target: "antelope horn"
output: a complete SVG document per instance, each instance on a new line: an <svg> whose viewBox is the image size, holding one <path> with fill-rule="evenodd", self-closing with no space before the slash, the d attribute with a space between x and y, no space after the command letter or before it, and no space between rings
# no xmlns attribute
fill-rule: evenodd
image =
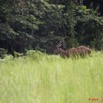
<svg viewBox="0 0 103 103"><path fill-rule="evenodd" d="M59 48L61 46L61 42L55 47Z"/></svg>

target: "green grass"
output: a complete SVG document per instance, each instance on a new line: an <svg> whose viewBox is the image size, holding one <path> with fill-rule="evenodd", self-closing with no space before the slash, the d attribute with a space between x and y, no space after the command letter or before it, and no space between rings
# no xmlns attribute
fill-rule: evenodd
<svg viewBox="0 0 103 103"><path fill-rule="evenodd" d="M65 59L58 57L60 56L55 56L51 55L51 56L37 52L36 54L36 52L26 57L21 57L14 59L12 57L8 56L4 59L0 61L0 103L94 103L92 102L98 103L102 103L101 101L103 97L103 54L99 52L95 53L92 54L92 57L81 58L77 59L73 59L69 58ZM98 101L88 100L89 98L94 99L92 98L96 98L100 99Z"/></svg>

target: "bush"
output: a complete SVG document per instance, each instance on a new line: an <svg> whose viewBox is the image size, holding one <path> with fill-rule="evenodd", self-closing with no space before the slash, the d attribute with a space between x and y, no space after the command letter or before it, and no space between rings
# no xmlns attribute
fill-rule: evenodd
<svg viewBox="0 0 103 103"><path fill-rule="evenodd" d="M102 30L103 26L103 22L102 18L103 19L102 17L98 17L98 16L94 14L96 13L89 9L84 8L86 9L82 9L85 7L81 7L81 11L80 8L77 10L76 15L76 26L75 24L76 37L78 41L79 45L87 45L95 48L99 50L100 50L103 44L103 34Z"/></svg>

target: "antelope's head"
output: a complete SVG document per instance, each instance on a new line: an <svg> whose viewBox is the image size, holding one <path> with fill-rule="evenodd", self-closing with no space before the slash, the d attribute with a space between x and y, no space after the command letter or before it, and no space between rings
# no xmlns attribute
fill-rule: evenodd
<svg viewBox="0 0 103 103"><path fill-rule="evenodd" d="M67 57L67 51L61 48L61 41L57 46L56 44L56 48L54 50L54 54L58 54L62 57Z"/></svg>
<svg viewBox="0 0 103 103"><path fill-rule="evenodd" d="M54 54L60 54L61 47L60 49L61 45L61 41L59 44L58 43L54 49Z"/></svg>

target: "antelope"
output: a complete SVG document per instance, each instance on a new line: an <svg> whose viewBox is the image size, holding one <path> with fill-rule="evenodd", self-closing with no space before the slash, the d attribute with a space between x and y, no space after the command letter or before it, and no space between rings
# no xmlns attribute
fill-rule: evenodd
<svg viewBox="0 0 103 103"><path fill-rule="evenodd" d="M75 57L79 54L80 54L79 50L76 49L78 48L71 48L67 50L68 56L69 57Z"/></svg>
<svg viewBox="0 0 103 103"><path fill-rule="evenodd" d="M77 47L77 50L80 51L80 55L82 55L82 56L86 54L90 55L92 50L88 47L84 46L81 46Z"/></svg>
<svg viewBox="0 0 103 103"><path fill-rule="evenodd" d="M85 46L80 46L78 47L69 49L68 51L68 55L71 56L75 57L79 55L79 56L83 57L87 55L90 55L92 50L89 48Z"/></svg>
<svg viewBox="0 0 103 103"><path fill-rule="evenodd" d="M61 42L57 45L56 46L55 50L54 48L54 53L57 54L58 54L62 57L68 57L68 51L65 50L59 47L61 47Z"/></svg>
<svg viewBox="0 0 103 103"><path fill-rule="evenodd" d="M62 57L75 57L79 55L79 56L84 57L86 55L90 55L92 50L88 47L84 46L80 46L75 48L71 48L67 50L65 50L59 47L61 47L61 42L57 45L56 46L55 50L54 48L54 53L57 54L58 54Z"/></svg>

